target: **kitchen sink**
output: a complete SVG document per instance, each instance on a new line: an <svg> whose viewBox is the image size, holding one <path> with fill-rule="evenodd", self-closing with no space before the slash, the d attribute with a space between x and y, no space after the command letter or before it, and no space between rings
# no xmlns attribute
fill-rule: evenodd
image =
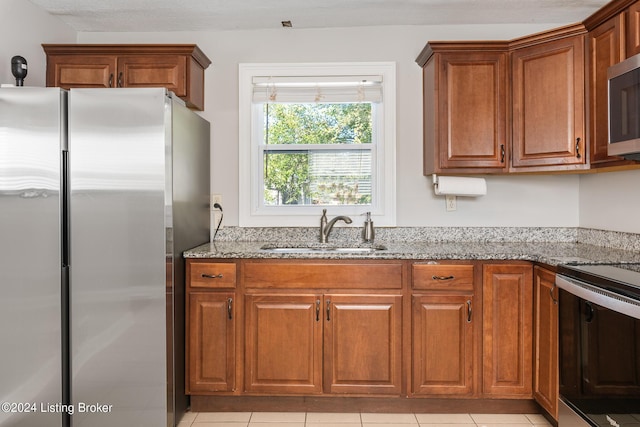
<svg viewBox="0 0 640 427"><path fill-rule="evenodd" d="M354 246L328 245L324 244L310 245L297 245L275 244L266 244L261 247L261 250L277 253L320 253L324 252L333 253L368 253L386 250L387 248L383 245L368 245Z"/></svg>

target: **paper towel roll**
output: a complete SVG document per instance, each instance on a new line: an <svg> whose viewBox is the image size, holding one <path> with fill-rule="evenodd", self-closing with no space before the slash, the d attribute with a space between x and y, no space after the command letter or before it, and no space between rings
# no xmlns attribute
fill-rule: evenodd
<svg viewBox="0 0 640 427"><path fill-rule="evenodd" d="M434 190L436 195L450 195L475 197L485 195L487 194L486 180L483 178L455 177L449 176L434 176Z"/></svg>

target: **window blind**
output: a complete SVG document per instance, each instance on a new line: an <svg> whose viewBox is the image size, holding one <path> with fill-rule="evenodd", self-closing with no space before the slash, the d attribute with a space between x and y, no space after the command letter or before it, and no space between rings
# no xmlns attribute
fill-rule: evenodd
<svg viewBox="0 0 640 427"><path fill-rule="evenodd" d="M379 103L383 100L382 76L299 76L291 77L281 76L271 77L253 76L253 93L252 97L253 103L342 103L365 102Z"/></svg>

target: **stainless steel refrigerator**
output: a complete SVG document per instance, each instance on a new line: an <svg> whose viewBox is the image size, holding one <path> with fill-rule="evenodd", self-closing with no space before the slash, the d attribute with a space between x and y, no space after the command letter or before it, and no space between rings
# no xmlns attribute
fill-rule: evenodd
<svg viewBox="0 0 640 427"><path fill-rule="evenodd" d="M18 87L0 89L0 405L0 426L54 426L95 427L121 425L154 427L175 425L187 403L184 391L184 250L209 240L209 123L163 89L70 89Z"/></svg>

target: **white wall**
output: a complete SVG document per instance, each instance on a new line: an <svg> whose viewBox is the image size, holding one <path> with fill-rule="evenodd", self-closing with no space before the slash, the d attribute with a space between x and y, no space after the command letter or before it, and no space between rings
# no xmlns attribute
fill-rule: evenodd
<svg viewBox="0 0 640 427"><path fill-rule="evenodd" d="M0 0L0 84L14 84L15 80L11 72L10 62L12 57L16 55L23 56L28 62L28 72L25 82L25 86L45 86L46 57L41 46L42 43L75 43L77 36L76 32L57 18L45 12L40 8L25 0Z"/></svg>
<svg viewBox="0 0 640 427"><path fill-rule="evenodd" d="M488 177L488 195L477 199L458 198L458 211L446 212L443 198L434 197L429 178L422 176L422 92L421 69L414 61L428 40L510 39L558 26L553 25L432 26L378 27L298 30L284 29L253 31L153 33L78 33L78 43L197 43L213 62L206 72L205 111L201 114L212 122L212 192L222 194L226 225L238 225L238 64L244 62L393 61L397 63L397 217L400 226L578 226L578 202L579 178L575 176L546 176Z"/></svg>
<svg viewBox="0 0 640 427"><path fill-rule="evenodd" d="M636 233L640 233L640 170L634 170L581 176L580 181L580 199L579 204L580 218L579 222L581 227Z"/></svg>

